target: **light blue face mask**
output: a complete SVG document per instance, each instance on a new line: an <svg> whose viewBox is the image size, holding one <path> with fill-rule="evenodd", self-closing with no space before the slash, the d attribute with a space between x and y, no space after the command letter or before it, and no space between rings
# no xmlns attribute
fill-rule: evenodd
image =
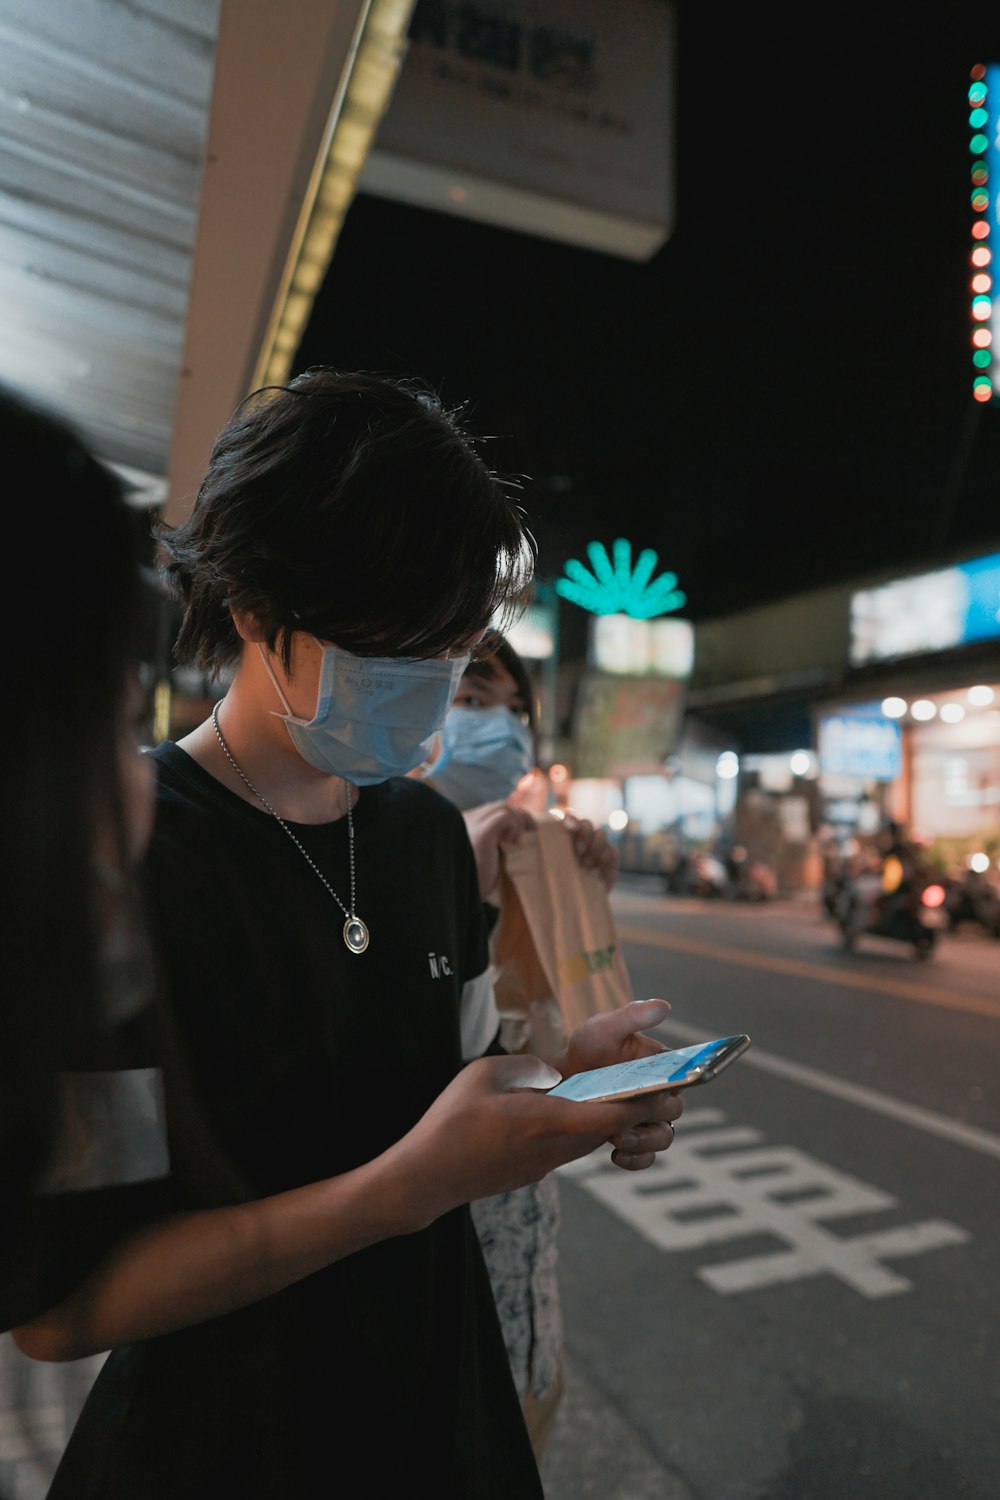
<svg viewBox="0 0 1000 1500"><path fill-rule="evenodd" d="M509 797L520 780L535 765L531 730L505 706L487 707L454 707L448 713L442 729L439 755L426 772L437 788L462 810Z"/></svg>
<svg viewBox="0 0 1000 1500"><path fill-rule="evenodd" d="M316 712L311 721L294 716L265 650L259 646L264 663L286 710L281 716L298 753L316 770L348 780L358 786L372 785L409 772L425 760L458 689L470 657L424 660L402 657L379 658L359 657L338 648L319 644L322 652Z"/></svg>

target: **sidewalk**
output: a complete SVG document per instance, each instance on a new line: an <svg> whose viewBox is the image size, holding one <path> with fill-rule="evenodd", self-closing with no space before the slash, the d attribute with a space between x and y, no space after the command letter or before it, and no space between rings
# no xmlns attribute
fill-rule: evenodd
<svg viewBox="0 0 1000 1500"><path fill-rule="evenodd" d="M566 1393L541 1470L546 1500L696 1500L693 1493L679 1476L664 1466L622 1416L568 1358Z"/></svg>

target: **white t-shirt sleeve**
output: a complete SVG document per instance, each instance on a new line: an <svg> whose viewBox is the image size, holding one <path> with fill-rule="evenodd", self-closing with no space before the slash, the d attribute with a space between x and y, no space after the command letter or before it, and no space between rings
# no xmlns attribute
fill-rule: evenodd
<svg viewBox="0 0 1000 1500"><path fill-rule="evenodd" d="M501 1024L494 993L495 971L490 965L480 975L464 984L460 1004L460 1026L462 1057L465 1062L483 1055L494 1039Z"/></svg>

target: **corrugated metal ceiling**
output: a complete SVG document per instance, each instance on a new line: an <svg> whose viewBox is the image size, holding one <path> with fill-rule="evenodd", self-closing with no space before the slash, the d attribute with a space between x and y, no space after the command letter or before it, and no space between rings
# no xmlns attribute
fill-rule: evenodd
<svg viewBox="0 0 1000 1500"><path fill-rule="evenodd" d="M220 0L5 0L0 15L0 380L67 414L104 458L155 484L166 474L195 230Z"/></svg>

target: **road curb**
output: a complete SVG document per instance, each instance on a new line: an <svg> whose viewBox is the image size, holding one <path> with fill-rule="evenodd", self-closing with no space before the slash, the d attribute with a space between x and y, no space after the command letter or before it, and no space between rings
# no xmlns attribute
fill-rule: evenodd
<svg viewBox="0 0 1000 1500"><path fill-rule="evenodd" d="M546 1500L697 1500L680 1475L665 1467L640 1436L606 1400L602 1392L567 1358L566 1391L541 1468Z"/></svg>

